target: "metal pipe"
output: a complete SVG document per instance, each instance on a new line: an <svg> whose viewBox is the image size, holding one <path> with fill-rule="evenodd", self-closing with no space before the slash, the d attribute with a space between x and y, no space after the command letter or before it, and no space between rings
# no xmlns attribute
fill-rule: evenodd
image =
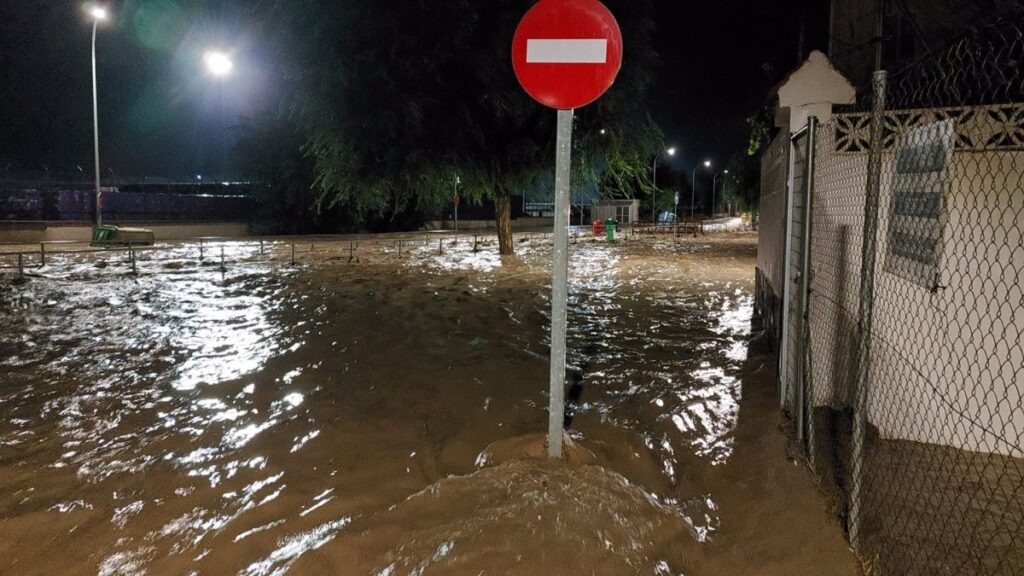
<svg viewBox="0 0 1024 576"><path fill-rule="evenodd" d="M652 222L657 223L657 208L656 204L657 186L657 168L660 154L655 156L653 165L652 176Z"/></svg>
<svg viewBox="0 0 1024 576"><path fill-rule="evenodd" d="M808 121L806 148L805 182L803 214L803 230L800 281L801 308L800 312L801 328L797 348L797 356L800 368L798 372L798 415L797 422L798 440L804 442L805 434L808 411L813 411L813 401L807 406L810 393L808 385L806 356L809 330L809 308L811 265L811 246L812 232L811 225L815 170L816 133L818 122L817 118L812 116Z"/></svg>
<svg viewBox="0 0 1024 576"><path fill-rule="evenodd" d="M795 193L795 172L796 168L793 142L791 138L786 144L789 154L788 173L789 177L787 185L785 207L785 217L783 229L784 239L784 251L781 294L782 304L782 318L780 350L778 362L778 375L780 386L780 405L783 410L787 410L787 402L791 389L791 383L789 379L789 370L790 366L789 357L790 352L789 333L791 326L791 306L793 290L790 274L793 266L792 262L793 252L793 233L792 229L795 215L794 199Z"/></svg>
<svg viewBox="0 0 1024 576"><path fill-rule="evenodd" d="M874 288L878 234L879 202L883 156L884 123L887 75L886 70L875 71L873 79L873 101L871 125L871 151L869 159L862 247L861 282L859 301L859 341L857 368L857 382L854 392L854 402L852 466L852 481L850 495L850 539L855 549L859 549L863 522L861 496L863 485L863 474L867 420L866 415L869 393L872 330L873 326Z"/></svg>
<svg viewBox="0 0 1024 576"><path fill-rule="evenodd" d="M548 456L553 459L561 458L563 453L564 404L565 384L568 286L570 204L573 110L558 110L557 125L555 196L554 252L552 294L550 376L548 448Z"/></svg>
<svg viewBox="0 0 1024 576"><path fill-rule="evenodd" d="M97 226L102 226L102 197L100 163L99 146L98 109L97 68L96 46L97 32L99 19L94 19L94 23L92 33L92 47L91 51L92 69L92 92L93 100L94 140L95 184L96 220Z"/></svg>
<svg viewBox="0 0 1024 576"><path fill-rule="evenodd" d="M454 196L453 194L454 212L455 230L457 233L459 229L458 218L458 214L460 199L459 200L458 188L461 181L459 176L456 176L454 183Z"/></svg>
<svg viewBox="0 0 1024 576"><path fill-rule="evenodd" d="M696 176L699 165L694 168L692 174L691 197L691 224L695 224L695 202L696 180ZM697 236L696 232L696 228L694 225L694 237Z"/></svg>

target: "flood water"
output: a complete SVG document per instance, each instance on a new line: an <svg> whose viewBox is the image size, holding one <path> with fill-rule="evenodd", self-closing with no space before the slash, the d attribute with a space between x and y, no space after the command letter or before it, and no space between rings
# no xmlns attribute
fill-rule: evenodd
<svg viewBox="0 0 1024 576"><path fill-rule="evenodd" d="M804 471L786 462L767 361L750 357L755 247L753 237L734 234L720 241L576 244L572 251L567 432L573 440L570 463L551 464L541 458L546 420L550 241L538 239L518 243L518 257L500 259L494 246L429 245L363 252L349 263L348 246L320 249L291 267L282 247L273 259L250 246L228 246L226 272L196 263L193 246L139 258L140 275L132 277L122 255L52 259L25 286L3 286L0 300L0 574L350 574L382 576L438 574L854 574L853 562ZM749 398L754 381L763 384L763 402Z"/></svg>

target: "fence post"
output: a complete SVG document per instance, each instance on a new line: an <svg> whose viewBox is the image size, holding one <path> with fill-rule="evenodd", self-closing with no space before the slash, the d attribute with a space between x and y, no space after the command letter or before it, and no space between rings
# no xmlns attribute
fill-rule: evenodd
<svg viewBox="0 0 1024 576"><path fill-rule="evenodd" d="M137 276L137 272L136 255L134 249L129 242L129 254L132 266L132 271L133 275Z"/></svg>
<svg viewBox="0 0 1024 576"><path fill-rule="evenodd" d="M221 246L220 251L220 260L221 262L220 269L221 273L226 271L225 258L225 253L224 246Z"/></svg>
<svg viewBox="0 0 1024 576"><path fill-rule="evenodd" d="M199 239L200 256L200 260L201 262L205 260L204 245L203 240Z"/></svg>
<svg viewBox="0 0 1024 576"><path fill-rule="evenodd" d="M403 241L399 239L398 246L398 254L399 258L401 258L403 253Z"/></svg>
<svg viewBox="0 0 1024 576"><path fill-rule="evenodd" d="M438 253L439 255L443 255L443 239L439 239L439 248Z"/></svg>
<svg viewBox="0 0 1024 576"><path fill-rule="evenodd" d="M806 143L805 186L803 213L802 259L800 273L801 307L800 313L801 321L801 333L797 343L797 357L801 363L798 373L798 439L803 442L807 429L807 442L810 461L814 462L813 447L814 438L813 429L813 395L811 387L812 382L808 370L809 365L808 358L810 340L809 313L811 270L812 208L816 162L816 138L819 120L813 116L808 119Z"/></svg>
<svg viewBox="0 0 1024 576"><path fill-rule="evenodd" d="M780 398L780 408L794 416L796 400L790 403L793 393L793 384L790 380L790 334L792 319L792 301L794 290L790 274L793 269L794 246L793 235L793 225L796 218L795 205L796 187L795 183L796 161L795 147L791 135L784 139L785 148L788 152L788 162L786 166L787 182L786 186L784 219L783 224L784 246L782 269L782 284L780 298L782 307L778 365L778 375Z"/></svg>
<svg viewBox="0 0 1024 576"><path fill-rule="evenodd" d="M477 253L479 252L478 243L478 236L474 235L473 253Z"/></svg>
<svg viewBox="0 0 1024 576"><path fill-rule="evenodd" d="M350 255L349 262L351 263L354 259L354 242L350 241Z"/></svg>
<svg viewBox="0 0 1024 576"><path fill-rule="evenodd" d="M41 263L41 267L45 267L46 265L46 256L45 243L41 242L40 245Z"/></svg>
<svg viewBox="0 0 1024 576"><path fill-rule="evenodd" d="M18 280L24 280L23 254L18 252Z"/></svg>
<svg viewBox="0 0 1024 576"><path fill-rule="evenodd" d="M296 263L296 252L295 245L293 242L291 245L291 264L293 267Z"/></svg>
<svg viewBox="0 0 1024 576"><path fill-rule="evenodd" d="M870 377L871 345L873 322L874 292L880 190L883 155L884 123L887 73L883 69L874 73L871 124L871 147L868 168L868 178L865 202L865 217L863 234L860 293L859 298L859 347L857 357L857 380L853 395L852 479L850 497L850 539L854 548L859 549L861 545L860 538L863 521L862 497L865 446Z"/></svg>
<svg viewBox="0 0 1024 576"><path fill-rule="evenodd" d="M260 241L260 255L263 256L265 255L264 242L262 238Z"/></svg>

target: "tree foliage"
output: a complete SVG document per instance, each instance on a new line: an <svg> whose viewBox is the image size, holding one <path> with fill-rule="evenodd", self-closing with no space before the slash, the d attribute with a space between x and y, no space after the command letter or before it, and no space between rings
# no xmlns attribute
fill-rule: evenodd
<svg viewBox="0 0 1024 576"><path fill-rule="evenodd" d="M470 0L381 2L377 0L262 0L253 6L271 17L274 48L289 88L289 113L305 137L305 150L312 160L318 207L342 206L363 213L396 214L412 208L432 209L451 197L454 176L460 176L464 196L474 200L501 198L543 184L554 163L555 113L533 102L518 85L511 64L511 42L518 21L534 2L527 0ZM646 171L651 155L660 145L660 133L646 114L645 96L658 60L650 45L653 25L652 0L612 0L607 3L623 27L626 61L617 84L597 103L578 112L575 125L576 179L598 184L610 192L628 194L647 183Z"/></svg>

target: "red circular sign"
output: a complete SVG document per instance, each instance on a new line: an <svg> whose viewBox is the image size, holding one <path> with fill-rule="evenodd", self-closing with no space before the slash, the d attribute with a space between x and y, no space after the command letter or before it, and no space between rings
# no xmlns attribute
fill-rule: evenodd
<svg viewBox="0 0 1024 576"><path fill-rule="evenodd" d="M582 107L595 101L609 89L616 79L622 63L623 47L621 31L612 13L599 0L542 0L528 12L517 29L513 43L513 64L516 75L523 87L534 99L548 107L565 110Z"/></svg>

